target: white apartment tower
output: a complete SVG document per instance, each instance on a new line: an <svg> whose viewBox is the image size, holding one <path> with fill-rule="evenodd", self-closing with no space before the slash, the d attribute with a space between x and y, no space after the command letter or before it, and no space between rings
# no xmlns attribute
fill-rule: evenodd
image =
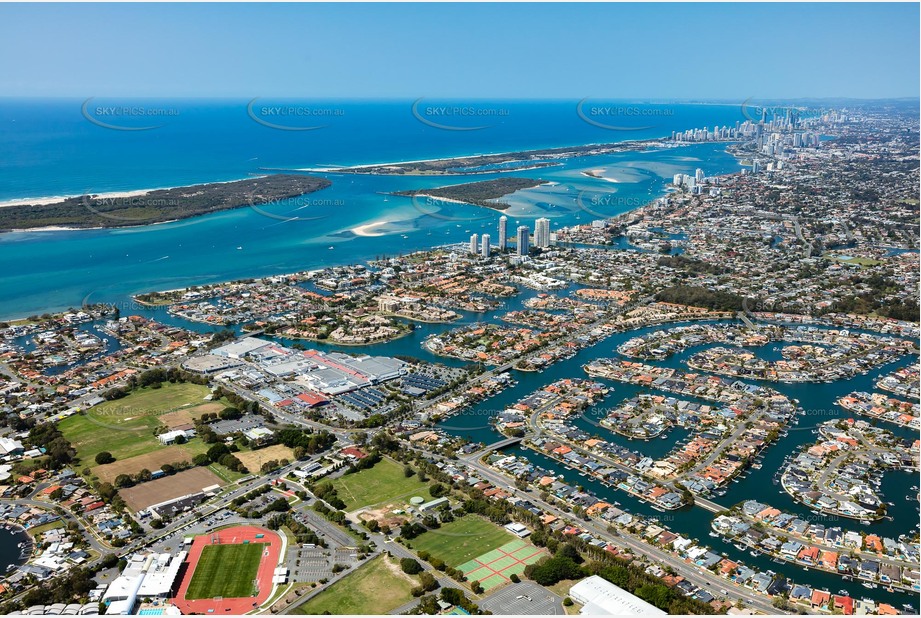
<svg viewBox="0 0 921 618"><path fill-rule="evenodd" d="M517 256L527 256L529 251L529 228L526 226L518 226L516 236L517 244Z"/></svg>
<svg viewBox="0 0 921 618"><path fill-rule="evenodd" d="M535 245L540 248L546 248L550 246L550 220L546 218L537 218L535 226Z"/></svg>

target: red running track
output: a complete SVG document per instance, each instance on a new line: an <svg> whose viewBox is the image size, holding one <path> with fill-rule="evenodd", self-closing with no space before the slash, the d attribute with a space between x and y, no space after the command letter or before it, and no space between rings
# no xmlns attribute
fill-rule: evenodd
<svg viewBox="0 0 921 618"><path fill-rule="evenodd" d="M282 544L281 538L276 533L266 529L253 526L238 526L195 537L186 559L188 565L176 596L171 602L185 614L197 613L207 615L242 615L259 606L269 598L273 588L272 581L275 569L278 565ZM212 599L186 600L185 596L204 548L212 543L212 537L218 537L220 544L242 544L244 540L253 543L265 543L265 548L257 574L259 585L259 595L254 597L226 598L216 601ZM264 538L256 538L261 533Z"/></svg>

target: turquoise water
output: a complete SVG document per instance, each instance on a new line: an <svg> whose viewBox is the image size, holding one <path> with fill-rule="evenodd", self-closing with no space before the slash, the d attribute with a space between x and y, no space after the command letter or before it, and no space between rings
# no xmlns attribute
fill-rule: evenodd
<svg viewBox="0 0 921 618"><path fill-rule="evenodd" d="M471 233L495 232L500 212L461 205L431 211L410 198L380 195L395 191L462 181L446 179L329 175L334 186L312 195L321 203L298 211L279 203L266 210L304 217L307 210L323 219L311 221L279 221L246 207L167 224L125 229L48 232L19 232L0 234L0 288L10 292L0 296L0 317L16 317L100 301L123 302L132 293L319 268L468 240ZM675 172L691 173L702 164L714 173L737 171L738 163L724 151L725 146L713 144L643 153L627 153L569 160L562 166L540 170L540 178L562 184L525 191L506 212L512 228L520 224L532 226L534 218L548 216L554 228L597 218L578 209L578 193L616 189L625 207L611 206L604 214L619 214L660 195ZM603 166L626 181L616 184L583 176L581 170ZM355 228L378 222L370 237L356 234ZM526 177L534 172L514 172Z"/></svg>
<svg viewBox="0 0 921 618"><path fill-rule="evenodd" d="M427 126L412 116L409 102L333 102L344 110L342 118L330 118L326 129L303 132L279 131L259 125L246 115L245 102L171 101L157 105L179 109L179 116L164 119L162 129L134 132L108 130L88 122L80 113L80 101L0 101L0 200L139 189L242 178L267 168L298 168L421 159L650 138L693 127L734 124L745 119L734 106L676 105L672 115L658 117L655 128L639 131L608 131L579 120L573 102L501 103L510 113L479 131L444 131ZM470 206L431 206L386 193L470 181L462 177L414 178L325 174L334 185L316 194L263 208L269 215L320 219L285 221L246 208L160 225L113 230L1 233L0 244L0 320L103 301L125 303L131 293L323 267L467 240L472 232L495 231L499 213ZM690 173L702 166L709 175L737 171L740 167L720 143L683 148L570 159L555 167L510 173L561 184L517 193L508 212L511 228L542 216L550 217L555 227L621 213L661 195L674 173ZM618 183L585 176L584 171L600 168ZM599 205L578 197L615 196ZM499 174L483 174L475 180L495 179ZM378 224L362 236L361 225Z"/></svg>

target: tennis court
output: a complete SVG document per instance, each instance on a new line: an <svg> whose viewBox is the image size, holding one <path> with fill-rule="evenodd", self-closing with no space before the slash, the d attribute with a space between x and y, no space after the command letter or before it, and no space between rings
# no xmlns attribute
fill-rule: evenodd
<svg viewBox="0 0 921 618"><path fill-rule="evenodd" d="M512 574L521 574L527 565L533 564L547 553L543 550L522 539L517 539L498 548L485 553L459 566L459 570L463 572L468 581L479 581L483 589L487 591L507 582Z"/></svg>

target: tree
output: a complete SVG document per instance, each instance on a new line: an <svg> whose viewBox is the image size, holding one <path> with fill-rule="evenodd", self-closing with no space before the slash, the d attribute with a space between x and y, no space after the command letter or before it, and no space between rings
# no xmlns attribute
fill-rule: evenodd
<svg viewBox="0 0 921 618"><path fill-rule="evenodd" d="M242 465L242 462L232 454L226 453L220 457L217 463L232 470L237 470L238 466Z"/></svg>
<svg viewBox="0 0 921 618"><path fill-rule="evenodd" d="M539 584L543 586L547 586L552 585L564 579L580 579L585 575L584 570L568 556L556 555L551 558L530 566L526 569L525 574Z"/></svg>
<svg viewBox="0 0 921 618"><path fill-rule="evenodd" d="M227 407L222 410L219 415L222 420L234 420L238 419L242 417L242 413L236 408L232 407Z"/></svg>
<svg viewBox="0 0 921 618"><path fill-rule="evenodd" d="M481 594L484 590L481 585L479 581L475 580L469 583L472 591L476 594Z"/></svg>
<svg viewBox="0 0 921 618"><path fill-rule="evenodd" d="M405 477L408 478L412 477L415 473L415 472L411 467L407 465L408 466L404 466L403 472Z"/></svg>
<svg viewBox="0 0 921 618"><path fill-rule="evenodd" d="M423 568L420 563L416 560L412 558L402 558L400 561L400 565L403 572L412 575L417 574L423 571Z"/></svg>
<svg viewBox="0 0 921 618"><path fill-rule="evenodd" d="M125 474L119 474L115 479L114 483L116 487L121 488L129 487L133 485L133 481L129 475Z"/></svg>
<svg viewBox="0 0 921 618"><path fill-rule="evenodd" d="M441 592L442 600L452 605L460 605L466 601L466 598L462 591L456 588L444 588Z"/></svg>
<svg viewBox="0 0 921 618"><path fill-rule="evenodd" d="M635 595L662 609L667 609L670 601L671 591L665 585L655 584L647 584L637 588L634 592Z"/></svg>
<svg viewBox="0 0 921 618"><path fill-rule="evenodd" d="M557 554L558 555L571 558L575 563L580 563L584 560L576 548L570 543L567 543L559 547Z"/></svg>
<svg viewBox="0 0 921 618"><path fill-rule="evenodd" d="M98 486L97 491L100 496L104 501L109 502L115 497L117 493L116 489L111 483L103 482Z"/></svg>
<svg viewBox="0 0 921 618"><path fill-rule="evenodd" d="M106 451L102 451L95 456L95 462L99 465L103 465L111 463L115 461L114 456L110 452Z"/></svg>
<svg viewBox="0 0 921 618"><path fill-rule="evenodd" d="M431 573L423 571L423 572L419 574L420 584L421 588L425 591L433 591L439 587L438 583L436 579Z"/></svg>
<svg viewBox="0 0 921 618"><path fill-rule="evenodd" d="M278 460L270 460L263 463L260 469L261 474L266 474L278 468L279 464Z"/></svg>
<svg viewBox="0 0 921 618"><path fill-rule="evenodd" d="M573 601L570 597L566 596L563 600L562 604L567 607L571 606L573 605Z"/></svg>
<svg viewBox="0 0 921 618"><path fill-rule="evenodd" d="M229 449L224 443L220 443L214 445L208 449L207 454L208 458L213 462L219 462L222 457L230 453Z"/></svg>
<svg viewBox="0 0 921 618"><path fill-rule="evenodd" d="M194 456L192 462L197 466L205 466L210 465L211 461L209 457L206 453L201 453Z"/></svg>

